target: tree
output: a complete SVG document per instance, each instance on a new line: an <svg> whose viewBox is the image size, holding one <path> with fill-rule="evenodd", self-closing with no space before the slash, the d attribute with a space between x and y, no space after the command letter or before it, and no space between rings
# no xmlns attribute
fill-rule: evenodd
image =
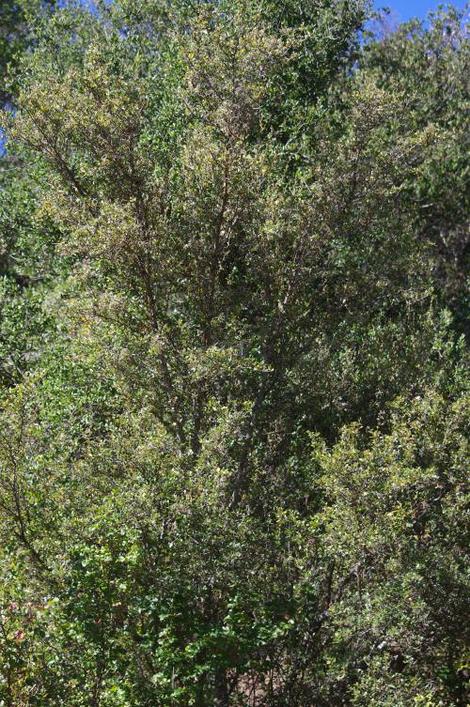
<svg viewBox="0 0 470 707"><path fill-rule="evenodd" d="M13 97L10 82L9 72L17 63L28 44L29 38L30 24L35 14L45 8L54 6L56 0L33 0L26 3L21 0L4 0L0 9L0 105L10 103Z"/></svg>
<svg viewBox="0 0 470 707"><path fill-rule="evenodd" d="M466 582L461 565L464 537L456 522L464 503L465 345L448 306L461 313L452 294L435 292L440 264L422 195L433 189L432 219L442 219L451 208L442 156L450 149L459 156L463 119L454 130L449 113L462 107L450 99L443 118L437 111L437 82L423 100L413 74L439 33L435 26L360 47L360 34L368 9L355 3L173 3L125 0L88 9L71 4L36 25L33 52L22 58L16 114L7 119L10 139L21 155L25 185L34 184L34 198L26 200L10 269L16 279L41 277L40 312L47 303L53 322L27 332L26 343L37 355L12 378L4 395L0 449L0 526L4 582L0 695L6 704L129 705L312 705L463 704L465 631L461 630ZM463 40L436 56L449 73L450 96L463 94ZM450 597L452 612L443 611L430 590L429 578ZM397 70L394 56L406 40L411 65ZM454 182L454 201L465 194L464 168ZM8 198L29 193L20 179ZM463 208L448 221L462 224ZM14 361L26 360L20 345Z"/></svg>

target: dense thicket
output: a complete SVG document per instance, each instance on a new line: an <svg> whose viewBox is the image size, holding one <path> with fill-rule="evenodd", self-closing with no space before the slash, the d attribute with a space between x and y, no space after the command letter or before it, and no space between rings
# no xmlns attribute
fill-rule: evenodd
<svg viewBox="0 0 470 707"><path fill-rule="evenodd" d="M435 707L467 704L469 631L468 492L468 98L469 46L461 12L451 8L378 37L367 31L370 8L361 0L221 0L118 0L96 4L62 3L51 13L41 3L4 5L18 49L15 63L0 45L0 64L11 67L1 95L16 107L3 115L8 142L0 171L0 705L121 707L194 705Z"/></svg>

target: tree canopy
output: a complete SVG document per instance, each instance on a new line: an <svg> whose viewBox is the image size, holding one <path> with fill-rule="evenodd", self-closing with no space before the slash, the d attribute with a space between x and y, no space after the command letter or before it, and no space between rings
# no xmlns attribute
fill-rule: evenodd
<svg viewBox="0 0 470 707"><path fill-rule="evenodd" d="M434 707L467 705L469 680L468 365L468 106L469 44L462 12L450 7L382 34L370 31L371 8L364 0L176 0L101 0L95 3L5 3L0 66L9 66L1 95L7 146L0 172L0 705L102 707L238 705L258 707Z"/></svg>

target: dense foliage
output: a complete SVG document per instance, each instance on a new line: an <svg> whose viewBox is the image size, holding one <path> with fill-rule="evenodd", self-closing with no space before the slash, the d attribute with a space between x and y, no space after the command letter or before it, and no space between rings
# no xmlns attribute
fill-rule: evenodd
<svg viewBox="0 0 470 707"><path fill-rule="evenodd" d="M177 705L441 707L467 705L469 673L468 450L468 105L469 45L461 12L451 8L377 35L370 31L370 8L361 0L116 0L96 3L4 3L11 45L0 45L6 150L0 168L0 706L124 707Z"/></svg>

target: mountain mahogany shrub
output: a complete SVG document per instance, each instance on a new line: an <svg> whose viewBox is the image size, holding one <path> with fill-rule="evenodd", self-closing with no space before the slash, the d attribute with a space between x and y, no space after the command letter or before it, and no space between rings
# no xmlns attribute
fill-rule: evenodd
<svg viewBox="0 0 470 707"><path fill-rule="evenodd" d="M32 38L31 25L37 16L51 11L55 5L55 0L4 0L0 9L0 105L11 105L18 89L15 73L22 54L30 45Z"/></svg>
<svg viewBox="0 0 470 707"><path fill-rule="evenodd" d="M17 113L10 121L10 138L33 165L21 169L36 189L31 204L31 242L40 244L46 224L54 233L54 276L46 281L44 305L53 313L47 346L35 346L35 362L4 397L0 465L3 595L0 698L7 704L134 705L282 705L393 704L463 704L465 669L463 537L450 510L463 507L463 443L465 342L456 336L448 299L435 292L436 250L423 225L423 204L417 196L457 138L447 123L420 109L417 83L385 80L377 66L393 47L393 40L359 51L359 34L367 9L355 3L164 3L124 0L87 9L70 5L36 28L36 50L24 58ZM443 213L449 204L440 180L433 197ZM460 68L448 80L461 86ZM449 611L436 600L447 592ZM464 177L454 182L463 197ZM40 264L26 256L32 272Z"/></svg>
<svg viewBox="0 0 470 707"><path fill-rule="evenodd" d="M468 449L468 400L465 394L450 402L431 392L409 403L399 399L394 403L388 430L365 433L357 425L347 429L330 452L317 444L315 448L324 472L320 482L326 491L326 503L321 515L326 526L322 541L326 543L325 554L330 558L336 579L328 621L335 626L340 672L344 671L344 660L349 663L348 670L356 673L358 682L352 689L352 704L409 704L411 699L417 704L463 704L466 691L466 652L468 645L468 626L458 618L464 615L468 585L466 549L469 534L467 467ZM397 675L389 681L390 672Z"/></svg>
<svg viewBox="0 0 470 707"><path fill-rule="evenodd" d="M467 313L468 266L468 124L465 107L468 103L468 74L470 66L468 31L464 10L450 8L431 15L430 25L426 28L423 22L414 21L404 25L382 42L375 42L368 46L364 56L365 66L374 73L379 84L391 90L404 91L416 125L433 124L442 131L442 140L419 170L419 177L411 186L417 208L415 229L421 239L429 244L433 255L433 274L441 299L453 310L460 328L468 335Z"/></svg>

